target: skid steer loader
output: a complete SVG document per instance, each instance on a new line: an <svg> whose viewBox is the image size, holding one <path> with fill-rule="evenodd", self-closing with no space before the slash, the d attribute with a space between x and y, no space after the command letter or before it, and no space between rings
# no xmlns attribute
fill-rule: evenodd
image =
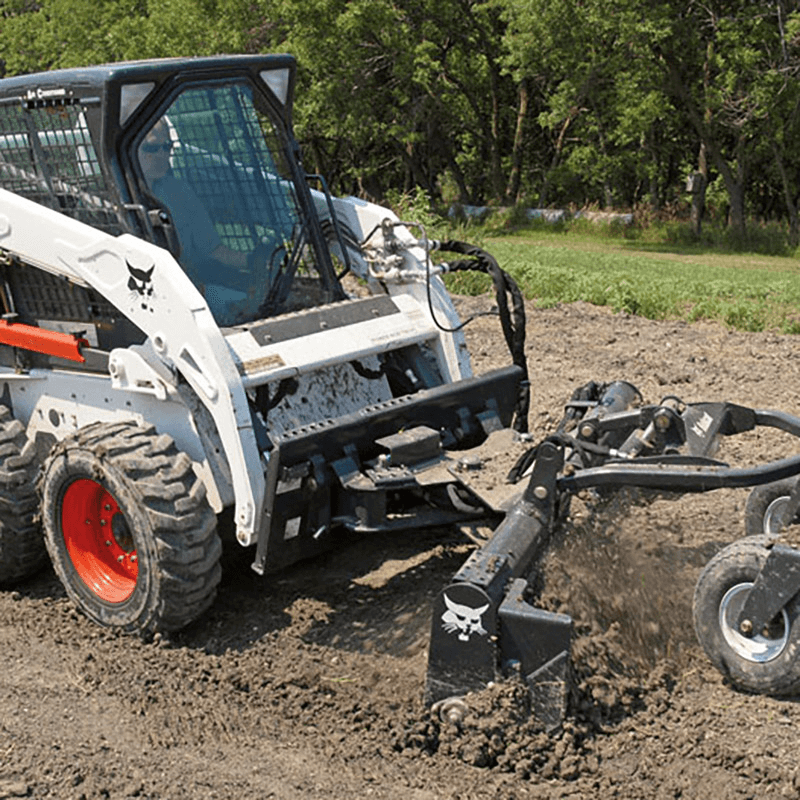
<svg viewBox="0 0 800 800"><path fill-rule="evenodd" d="M705 491L724 486L757 486L750 503L757 535L719 555L699 581L695 605L696 631L713 661L747 689L787 692L800 686L796 652L800 553L773 540L798 515L800 457L740 471L712 459L714 439L767 424L800 437L800 418L720 403L686 404L674 397L647 406L627 382L586 385L575 393L557 430L523 454L504 488L488 487L479 479L483 455L505 449L527 431L528 393L523 302L518 289L487 252L461 242L435 242L388 210L354 198L332 198L322 178L305 174L291 119L296 65L287 55L141 61L7 78L0 86L0 584L23 580L49 556L69 596L88 617L104 625L146 636L187 626L212 604L220 577L219 516L232 512L237 541L253 553L253 569L262 575L331 547L337 530L362 534L438 525L486 523L495 533L478 547L435 602L425 699L447 716L459 711L455 698L505 675L518 675L528 684L533 709L546 728L557 727L566 709L572 619L534 606L532 575L573 492L635 486L662 491ZM456 269L479 269L491 275L512 365L473 376L460 321L440 276ZM436 250L459 257L434 264Z"/></svg>
<svg viewBox="0 0 800 800"><path fill-rule="evenodd" d="M490 272L498 289L503 329L516 363L479 377L473 376L459 319L431 256L437 245L386 209L354 198L333 199L320 176L306 176L290 122L296 69L292 57L278 55L162 60L63 70L0 80L0 583L22 580L48 555L69 596L92 620L143 636L184 627L212 604L220 577L219 515L231 511L238 543L253 550L253 569L265 574L330 547L337 529L363 533L502 518L502 510L481 500L458 476L462 455L527 423L523 305L517 289L489 255L455 241L446 246L460 257L453 268L475 267Z"/></svg>

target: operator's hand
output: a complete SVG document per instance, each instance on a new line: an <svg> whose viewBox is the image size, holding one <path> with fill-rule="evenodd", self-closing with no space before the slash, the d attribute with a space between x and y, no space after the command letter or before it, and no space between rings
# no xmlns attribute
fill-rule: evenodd
<svg viewBox="0 0 800 800"><path fill-rule="evenodd" d="M251 276L266 276L270 283L275 276L273 273L275 270L274 266L271 262L274 251L269 244L261 241L247 257L247 267L248 271Z"/></svg>

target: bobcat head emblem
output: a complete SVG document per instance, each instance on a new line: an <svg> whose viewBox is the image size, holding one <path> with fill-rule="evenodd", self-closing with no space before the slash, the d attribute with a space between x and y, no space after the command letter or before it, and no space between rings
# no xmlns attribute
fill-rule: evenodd
<svg viewBox="0 0 800 800"><path fill-rule="evenodd" d="M127 285L132 294L132 300L140 302L142 310L153 311L150 299L153 294L152 275L155 267L153 266L146 270L135 267L128 260L127 265L129 275L128 283Z"/></svg>
<svg viewBox="0 0 800 800"><path fill-rule="evenodd" d="M487 632L482 625L482 615L489 609L489 603L478 608L474 608L453 602L445 593L444 598L447 609L441 618L444 630L448 633L458 632L458 640L468 642L472 633L485 636Z"/></svg>

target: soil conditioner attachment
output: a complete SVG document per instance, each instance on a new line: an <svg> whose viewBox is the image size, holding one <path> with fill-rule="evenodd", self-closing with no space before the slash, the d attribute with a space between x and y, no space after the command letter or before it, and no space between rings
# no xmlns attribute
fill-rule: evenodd
<svg viewBox="0 0 800 800"><path fill-rule="evenodd" d="M735 470L710 458L713 439L767 424L800 436L800 418L724 404L684 404L673 397L648 407L626 382L583 387L570 402L558 430L524 455L501 491L480 481L483 460L526 437L529 396L523 299L513 281L487 252L459 241L433 242L419 225L402 222L389 210L356 198L332 198L322 177L307 173L291 126L296 64L288 55L140 61L6 78L0 86L0 584L25 580L49 557L72 602L97 623L144 636L179 629L202 616L215 600L223 545L250 548L255 572L265 575L332 547L348 532L359 535L443 525L490 530L434 605L426 699L442 713L458 714L458 698L506 675L526 681L541 724L554 729L567 711L571 618L536 607L537 567L573 493L586 489L602 493L626 486L673 492L705 491L724 486L757 486L749 504L751 535L719 554L703 572L694 602L697 632L711 659L745 689L782 693L800 689L796 646L800 555L777 537L798 514L800 457L748 470ZM444 273L470 268L490 275L512 365L474 376L459 316L442 280Z"/></svg>
<svg viewBox="0 0 800 800"><path fill-rule="evenodd" d="M533 711L545 727L557 728L566 712L569 694L571 617L536 608L531 591L538 565L574 494L589 490L599 501L620 490L638 489L642 496L706 492L721 488L754 487L746 506L746 536L723 549L705 568L697 583L693 604L694 625L699 640L713 664L740 688L751 692L787 695L800 691L800 661L796 656L800 632L800 551L792 546L793 526L800 521L800 455L749 468L734 468L711 457L720 438L770 426L800 438L800 418L778 411L756 410L728 403L685 403L673 396L656 405L644 405L635 386L620 380L609 384L590 383L575 392L556 431L522 455L508 477L510 482L525 487L489 540L474 552L437 600L434 610L426 692L443 714L463 714L463 703L452 698L480 688L500 676L519 676L529 684Z"/></svg>

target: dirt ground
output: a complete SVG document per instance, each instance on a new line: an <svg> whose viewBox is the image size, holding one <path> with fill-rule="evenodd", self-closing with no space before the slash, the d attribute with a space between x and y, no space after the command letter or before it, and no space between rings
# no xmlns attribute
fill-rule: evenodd
<svg viewBox="0 0 800 800"><path fill-rule="evenodd" d="M714 798L718 800L800 797L800 769L796 756L800 708L794 700L752 696L734 691L710 665L696 642L691 621L691 596L700 569L719 548L742 535L746 490L728 490L629 507L613 506L597 519L578 498L546 568L545 601L575 617L575 704L560 734L543 735L524 717L514 687L497 686L471 699L473 710L458 727L433 719L421 704L432 601L470 552L469 541L454 530L374 537L264 580L249 571L246 558L228 566L216 603L205 617L180 634L148 644L98 628L74 610L50 570L0 596L0 798L163 798L169 800L217 798L401 798L415 800L446 798ZM533 389L531 427L536 436L552 431L573 388L591 379L632 381L650 403L672 393L688 401L726 400L752 406L797 411L798 363L796 337L732 333L717 325L648 321L581 304L529 312L527 344ZM782 434L758 433L727 441L719 456L741 465L794 454L795 446ZM482 317L466 329L477 372L509 362L496 318ZM459 301L465 315L490 303L484 298Z"/></svg>

